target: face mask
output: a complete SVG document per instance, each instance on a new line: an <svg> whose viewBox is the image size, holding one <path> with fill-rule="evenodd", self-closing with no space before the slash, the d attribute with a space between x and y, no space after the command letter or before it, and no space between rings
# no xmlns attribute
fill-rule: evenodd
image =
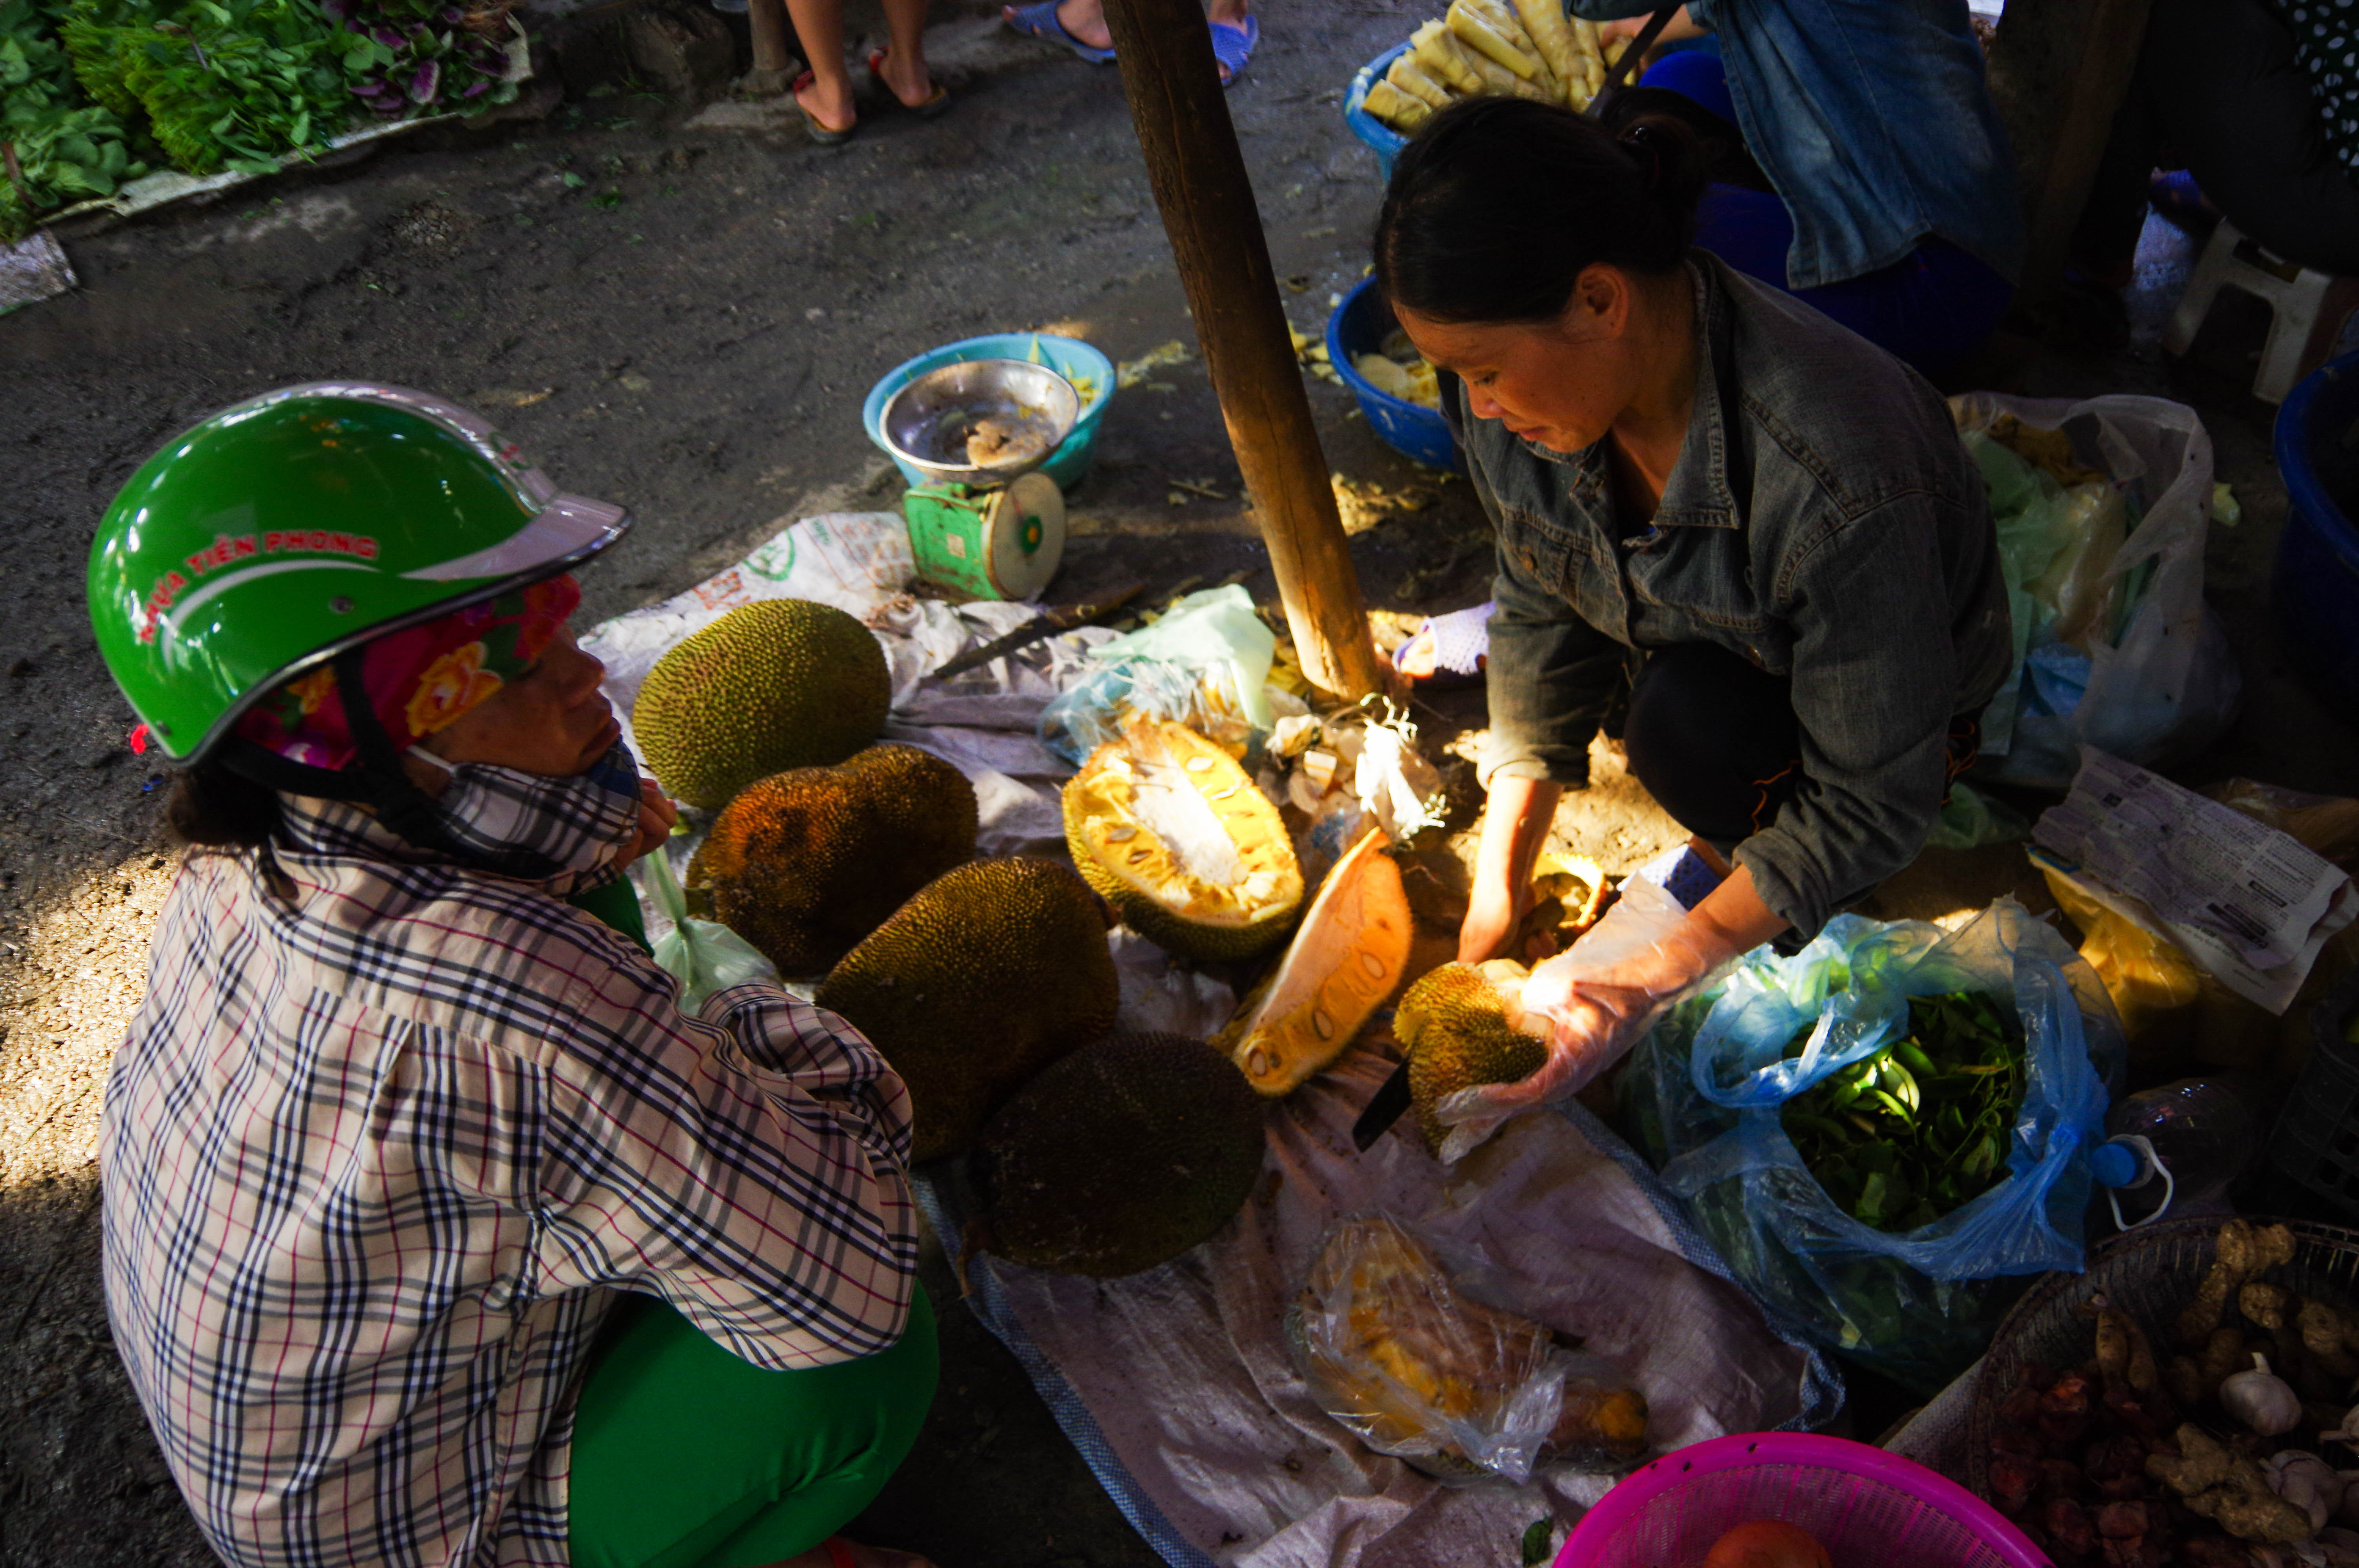
<svg viewBox="0 0 2359 1568"><path fill-rule="evenodd" d="M631 752L618 741L585 773L570 777L550 777L484 763L451 764L417 745L408 751L448 774L449 787L433 804L443 830L468 858L490 867L538 880L557 877L581 879L615 865L636 841L641 801L638 772Z"/></svg>

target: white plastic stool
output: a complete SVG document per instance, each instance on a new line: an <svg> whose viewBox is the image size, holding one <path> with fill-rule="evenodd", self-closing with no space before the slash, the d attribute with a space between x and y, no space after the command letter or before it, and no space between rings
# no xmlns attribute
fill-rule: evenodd
<svg viewBox="0 0 2359 1568"><path fill-rule="evenodd" d="M2346 321L2359 308L2359 280L2320 273L2277 258L2245 237L2223 218L2213 230L2171 316L2162 341L2165 351L2176 357L2188 351L2222 287L2234 287L2271 306L2273 317L2253 387L2256 397L2272 405L2281 404L2298 381L2329 359Z"/></svg>

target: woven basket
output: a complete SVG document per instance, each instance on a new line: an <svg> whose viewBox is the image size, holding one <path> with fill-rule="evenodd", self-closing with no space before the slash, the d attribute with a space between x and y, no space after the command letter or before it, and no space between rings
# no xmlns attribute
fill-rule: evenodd
<svg viewBox="0 0 2359 1568"><path fill-rule="evenodd" d="M2084 1274L2049 1273L2027 1292L1995 1334L1975 1388L1969 1422L1968 1485L1977 1495L1988 1498L1987 1465L1998 1406L2014 1388L2027 1363L2060 1370L2083 1365L2093 1354L2093 1324L2077 1310L2099 1292L2136 1319L2153 1343L2158 1358L2171 1355L2170 1326L2213 1262L2218 1217L2161 1221L2105 1243L2093 1255ZM2346 1307L2359 1298L2359 1230L2287 1220L2298 1244L2293 1262L2267 1270L2255 1279L2285 1286L2300 1294ZM2253 1217L2256 1227L2276 1222Z"/></svg>

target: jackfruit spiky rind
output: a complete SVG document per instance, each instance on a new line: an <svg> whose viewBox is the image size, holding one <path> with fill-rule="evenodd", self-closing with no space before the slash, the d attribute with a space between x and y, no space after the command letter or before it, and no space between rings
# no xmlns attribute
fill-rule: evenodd
<svg viewBox="0 0 2359 1568"><path fill-rule="evenodd" d="M1133 1275L1180 1256L1218 1234L1251 1195L1264 1167L1266 1106L1223 1054L1203 1042L1168 1033L1122 1033L1082 1047L1047 1068L998 1111L980 1139L971 1167L987 1220L985 1250L1025 1267L1103 1278Z"/></svg>
<svg viewBox="0 0 2359 1568"><path fill-rule="evenodd" d="M1010 858L976 860L953 868L922 890L834 966L816 993L817 1003L851 1022L883 1054L907 1084L913 1100L915 1158L922 1162L964 1152L994 1112L1026 1082L1071 1050L1112 1030L1120 996L1103 906L1071 870L1049 860Z"/></svg>
<svg viewBox="0 0 2359 1568"><path fill-rule="evenodd" d="M684 885L711 906L712 915L751 943L788 977L821 975L934 878L974 856L979 815L973 786L953 765L913 746L875 745L836 766L793 770L755 782L729 801L691 861Z"/></svg>
<svg viewBox="0 0 2359 1568"><path fill-rule="evenodd" d="M1409 1088L1419 1122L1430 1151L1439 1155L1449 1130L1437 1116L1440 1102L1455 1090L1478 1085L1518 1081L1543 1065L1548 1055L1545 1043L1509 1025L1500 992L1478 967L1454 963L1438 967L1412 985L1396 1007L1394 1034L1408 1052Z"/></svg>
<svg viewBox="0 0 2359 1568"><path fill-rule="evenodd" d="M642 757L669 795L692 806L715 811L757 779L792 769L837 764L873 742L882 730L891 701L890 672L878 640L857 619L831 606L797 600L772 600L739 606L667 652L651 669L634 703L631 724Z"/></svg>
<svg viewBox="0 0 2359 1568"><path fill-rule="evenodd" d="M1277 808L1226 752L1183 725L1169 721L1135 719L1123 737L1098 747L1061 794L1068 849L1083 877L1129 927L1174 955L1202 959L1237 959L1264 951L1284 937L1301 904L1304 886L1291 841ZM1271 892L1234 914L1176 910L1119 869L1132 857L1158 849L1152 832L1121 811L1122 778L1111 771L1122 758L1147 749L1179 762L1250 862L1266 868ZM1108 833L1127 828L1131 835L1114 843Z"/></svg>
<svg viewBox="0 0 2359 1568"><path fill-rule="evenodd" d="M1272 1098L1289 1094L1347 1049L1369 1018L1399 984L1406 971L1414 925L1398 866L1382 851L1388 840L1374 828L1330 871L1278 964L1213 1042L1228 1051L1256 1091Z"/></svg>

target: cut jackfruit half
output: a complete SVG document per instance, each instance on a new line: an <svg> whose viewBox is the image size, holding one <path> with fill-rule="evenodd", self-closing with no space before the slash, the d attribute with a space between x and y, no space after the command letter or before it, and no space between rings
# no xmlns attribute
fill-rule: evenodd
<svg viewBox="0 0 2359 1568"><path fill-rule="evenodd" d="M1277 968L1250 998L1219 1039L1258 1093L1274 1098L1289 1093L1336 1059L1402 979L1411 946L1412 919L1398 868L1383 851L1387 841L1380 830L1371 830L1330 872Z"/></svg>
<svg viewBox="0 0 2359 1568"><path fill-rule="evenodd" d="M1062 794L1068 848L1084 878L1130 927L1173 954L1200 958L1237 958L1264 950L1281 937L1300 905L1304 886L1289 837L1277 809L1227 752L1183 725L1138 716L1128 722L1121 738L1099 747Z"/></svg>

